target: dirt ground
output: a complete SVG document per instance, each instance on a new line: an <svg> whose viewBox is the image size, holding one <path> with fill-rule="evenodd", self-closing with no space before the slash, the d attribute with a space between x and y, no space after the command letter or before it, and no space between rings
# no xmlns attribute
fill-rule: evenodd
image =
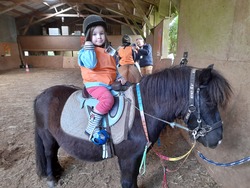
<svg viewBox="0 0 250 188"><path fill-rule="evenodd" d="M47 188L45 179L39 179L36 174L34 144L34 128L33 101L35 97L45 89L51 86L59 84L67 84L79 86L82 85L80 73L78 69L41 69L32 68L29 73L23 69L19 69L8 71L1 71L0 74L0 139L0 188ZM96 163L91 163L78 160L71 157L60 148L59 155L60 161L65 170L58 184L57 188L116 188L120 187L120 173L116 157ZM167 183L169 188L194 188L198 187L207 188L221 188L209 175L206 170L197 160L193 152L189 157L181 167L176 172L167 173ZM172 157L181 155L187 152L190 148L177 129L168 128L162 134L160 138L160 145L155 144L154 148L158 149L165 155ZM138 177L138 183L140 188L158 188L162 187L163 175L163 168L159 159L152 150L147 154L147 165L146 174ZM168 169L173 170L177 169L181 164L181 162L163 162Z"/></svg>

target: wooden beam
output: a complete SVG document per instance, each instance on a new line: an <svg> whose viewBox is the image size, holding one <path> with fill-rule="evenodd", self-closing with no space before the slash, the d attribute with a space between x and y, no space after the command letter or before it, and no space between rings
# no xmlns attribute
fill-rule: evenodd
<svg viewBox="0 0 250 188"><path fill-rule="evenodd" d="M35 18L39 18L40 14L42 14L39 10L35 9L33 9L35 10L27 14L25 14L25 16L18 17L17 20L20 20L25 18L26 20L27 16L35 16ZM50 7L45 10L43 10L43 12L56 8L65 4L66 3L58 3L60 4L55 4L50 6ZM28 9L29 9L27 5L21 5L23 6ZM34 8L29 7L32 9Z"/></svg>
<svg viewBox="0 0 250 188"><path fill-rule="evenodd" d="M135 28L130 27L130 28L134 35L136 35L136 33L134 29ZM129 22L127 18L125 18L125 20L129 25Z"/></svg>
<svg viewBox="0 0 250 188"><path fill-rule="evenodd" d="M142 2L146 2L147 3L155 6L158 7L159 0L155 1L156 0L141 0Z"/></svg>
<svg viewBox="0 0 250 188"><path fill-rule="evenodd" d="M180 10L180 0L171 0L172 3L175 8L179 13Z"/></svg>
<svg viewBox="0 0 250 188"><path fill-rule="evenodd" d="M129 9L130 9L134 8L134 4L130 1L118 0L113 0L116 1L118 3L119 1L119 4L127 5L125 6Z"/></svg>
<svg viewBox="0 0 250 188"><path fill-rule="evenodd" d="M48 16L44 18L42 18L31 23L29 23L29 24L24 26L19 29L21 29L25 28L25 27L33 25L45 20L51 18L51 17L55 17L55 16L60 14L64 12L66 12L72 9L73 9L73 7L69 7L69 8L62 10L54 14Z"/></svg>
<svg viewBox="0 0 250 188"><path fill-rule="evenodd" d="M10 11L20 15L25 15L25 13L19 11L14 9L10 10ZM9 6L1 5L2 6L5 8L7 8Z"/></svg>
<svg viewBox="0 0 250 188"><path fill-rule="evenodd" d="M88 15L87 13L86 15L80 14L61 14L54 16L57 17L87 17ZM120 18L124 16L121 15L107 15L113 18ZM38 16L42 17L45 17L54 15L55 14L51 14L47 13L49 14L41 14Z"/></svg>
<svg viewBox="0 0 250 188"><path fill-rule="evenodd" d="M100 14L99 12L93 11L93 10L86 7L83 9L87 10L88 10L88 11L101 16L102 17L106 18L115 22L119 23L123 25L128 25L126 26L132 27L136 29L138 29L136 27L129 24L123 22L119 20L117 20L113 18L111 18L107 15Z"/></svg>
<svg viewBox="0 0 250 188"><path fill-rule="evenodd" d="M25 3L26 2L20 2L12 6L8 7L4 8L6 9L0 10L0 15L10 11L21 5Z"/></svg>
<svg viewBox="0 0 250 188"><path fill-rule="evenodd" d="M141 14L144 21L150 30L151 29L154 27L150 24L150 22L146 16L142 8L141 9L141 5L135 0L131 0L133 3L135 7L139 12Z"/></svg>
<svg viewBox="0 0 250 188"><path fill-rule="evenodd" d="M108 8L105 9L113 13L115 13L124 17L131 19L131 18L136 21L142 23L143 19L139 17L124 11L114 9Z"/></svg>
<svg viewBox="0 0 250 188"><path fill-rule="evenodd" d="M20 6L23 7L31 11L35 12L37 10L33 8L24 4Z"/></svg>
<svg viewBox="0 0 250 188"><path fill-rule="evenodd" d="M120 17L122 16L126 20L126 19L130 19L133 23L135 25L131 25L129 22L125 23L119 20L114 19L110 18L112 16L108 15L104 15L92 10L87 8L86 6L84 9L90 11L91 13L91 11L96 14L103 15L101 16L111 20L121 24L124 25L125 25L131 28L131 30L134 29L139 30L137 31L141 34L143 33L141 29L136 22L137 21L139 21L141 24L142 20L138 18L140 17L134 16L128 12L128 13L124 11L119 10L115 10L108 8L105 7L107 10L115 13L120 15ZM117 4L121 4L126 7L125 11L128 7L127 6L128 4L123 1ZM101 6L103 6L103 4L101 4L98 2L94 3L97 4ZM100 9L103 9L99 7L97 7Z"/></svg>
<svg viewBox="0 0 250 188"><path fill-rule="evenodd" d="M23 35L25 35L29 28L28 24L27 26L24 30L22 34ZM34 18L34 16L32 16L29 21L29 24L33 22Z"/></svg>
<svg viewBox="0 0 250 188"><path fill-rule="evenodd" d="M134 25L137 29L141 36L142 35L143 37L143 32L141 28L139 27L137 23L133 18L131 15L131 14L128 16L131 21L132 21ZM126 12L129 12L128 8L124 2L121 2L121 3L123 7Z"/></svg>
<svg viewBox="0 0 250 188"><path fill-rule="evenodd" d="M57 4L51 5L47 10L55 9L55 8L65 5L67 3L59 3Z"/></svg>
<svg viewBox="0 0 250 188"><path fill-rule="evenodd" d="M99 5L103 8L104 8L109 11L113 13L115 13L119 15L123 15L121 16L126 17L130 19L131 15L131 13L123 11L118 8L116 9L117 8L111 8L104 5L106 4L102 4L98 1L97 1L93 4L98 5ZM142 22L143 18L142 20L140 17L132 15L133 19L134 19L139 22ZM127 4L126 2L126 7L129 7L127 6L131 7L131 4ZM118 5L123 4L125 3L123 2L119 3L117 3L117 5L119 7Z"/></svg>
<svg viewBox="0 0 250 188"><path fill-rule="evenodd" d="M74 4L78 3L79 5L80 3L87 4L95 4L95 2L96 4L97 0L65 0L63 2ZM99 2L101 2L103 4L112 4L116 3L117 0L98 0L98 3Z"/></svg>

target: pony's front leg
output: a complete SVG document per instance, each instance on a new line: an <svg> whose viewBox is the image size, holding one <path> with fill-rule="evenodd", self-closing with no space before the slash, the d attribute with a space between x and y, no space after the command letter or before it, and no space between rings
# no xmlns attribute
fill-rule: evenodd
<svg viewBox="0 0 250 188"><path fill-rule="evenodd" d="M130 159L122 159L118 158L118 160L121 172L121 182L122 188L138 188L137 182L137 178L139 173L139 160L134 159L136 158L131 157Z"/></svg>

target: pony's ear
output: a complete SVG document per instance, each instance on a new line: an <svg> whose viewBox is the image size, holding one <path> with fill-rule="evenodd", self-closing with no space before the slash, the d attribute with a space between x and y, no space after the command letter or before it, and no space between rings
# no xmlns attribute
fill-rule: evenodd
<svg viewBox="0 0 250 188"><path fill-rule="evenodd" d="M215 64L211 64L206 68L210 68L213 69L214 65Z"/></svg>
<svg viewBox="0 0 250 188"><path fill-rule="evenodd" d="M201 86L202 85L204 86L208 84L212 77L212 74L213 64L210 65L206 68L204 70L203 68L199 76L199 80Z"/></svg>

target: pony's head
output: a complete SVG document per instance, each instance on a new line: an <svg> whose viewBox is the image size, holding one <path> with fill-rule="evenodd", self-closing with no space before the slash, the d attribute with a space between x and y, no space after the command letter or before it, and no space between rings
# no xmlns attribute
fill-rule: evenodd
<svg viewBox="0 0 250 188"><path fill-rule="evenodd" d="M214 148L219 144L223 137L223 131L222 122L219 111L220 107L225 108L229 100L232 93L231 87L229 83L220 73L213 69L213 64L208 67L200 70L190 66L174 66L144 77L140 82L142 95L146 102L144 103L145 111L153 113L157 117L163 117L170 122L178 118L183 119L192 134L193 138L207 147Z"/></svg>
<svg viewBox="0 0 250 188"><path fill-rule="evenodd" d="M199 70L193 69L191 70L189 88L189 103L186 114L183 121L187 124L189 129L192 130L192 134L193 138L200 142L206 147L215 148L221 141L223 137L223 123L220 116L219 108L225 108L229 100L232 93L231 87L227 80L221 75L213 69L213 65L211 65L207 68Z"/></svg>

